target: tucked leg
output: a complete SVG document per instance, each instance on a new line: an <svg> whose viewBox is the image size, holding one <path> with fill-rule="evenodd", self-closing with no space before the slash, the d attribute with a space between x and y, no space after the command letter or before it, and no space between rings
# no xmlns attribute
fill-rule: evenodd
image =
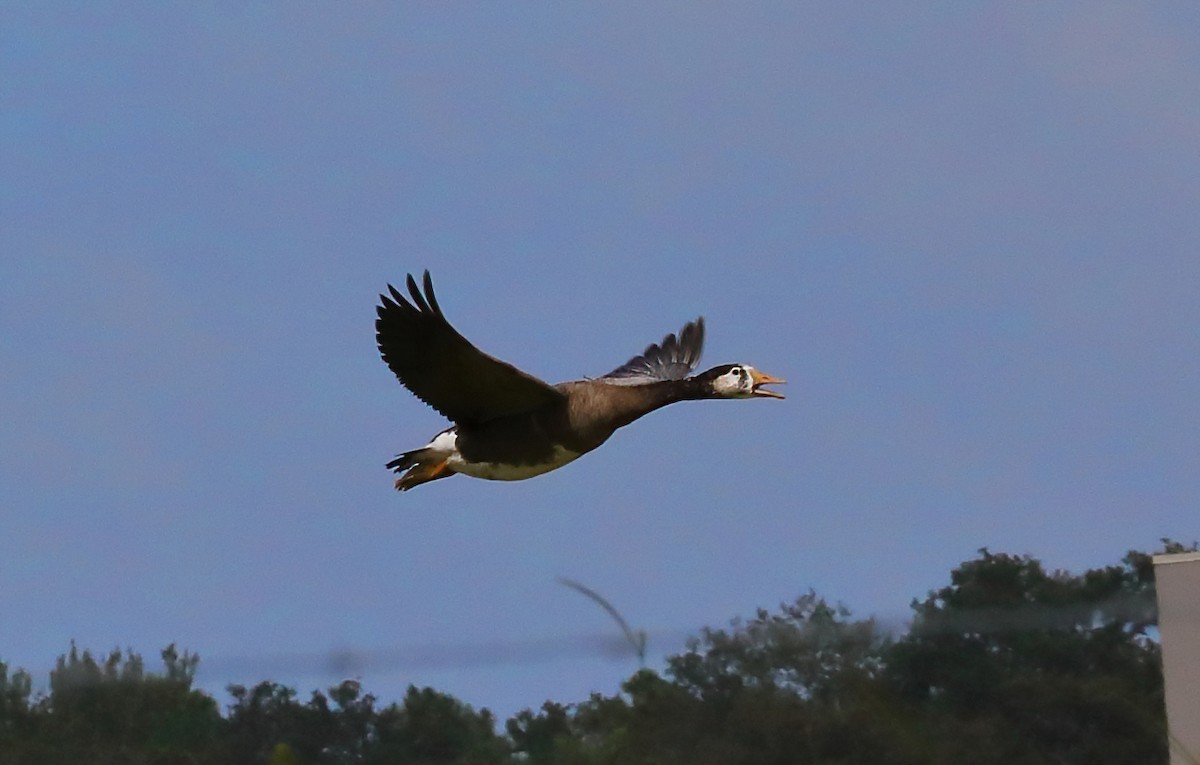
<svg viewBox="0 0 1200 765"><path fill-rule="evenodd" d="M396 480L395 484L396 490L406 491L418 485L454 475L455 471L447 467L447 462L444 460L437 463L427 464L418 464L409 469L402 477Z"/></svg>

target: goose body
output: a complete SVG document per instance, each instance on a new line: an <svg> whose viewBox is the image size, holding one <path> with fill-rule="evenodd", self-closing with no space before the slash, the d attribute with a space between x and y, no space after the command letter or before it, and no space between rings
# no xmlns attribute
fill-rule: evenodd
<svg viewBox="0 0 1200 765"><path fill-rule="evenodd" d="M616 430L665 405L686 399L784 397L760 386L785 382L743 364L726 364L689 377L698 363L704 340L703 318L687 323L678 336L671 334L605 376L550 385L478 350L446 321L438 304L427 270L420 289L411 275L407 279L407 297L390 285L377 310L377 341L383 359L408 390L455 423L422 447L399 455L386 466L400 474L395 487L403 491L424 483L458 473L488 480L522 480L553 470L602 445Z"/></svg>

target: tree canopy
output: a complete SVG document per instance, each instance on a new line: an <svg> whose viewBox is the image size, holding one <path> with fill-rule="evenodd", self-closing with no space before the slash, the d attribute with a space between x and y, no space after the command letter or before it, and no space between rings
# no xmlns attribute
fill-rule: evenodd
<svg viewBox="0 0 1200 765"><path fill-rule="evenodd" d="M384 705L351 679L301 700L294 689L266 681L252 687L230 686L227 709L191 685L200 658L170 645L161 652L162 671L148 672L140 655L119 649L98 657L71 644L50 673L49 692L35 695L29 673L0 663L0 761L17 765L85 762L159 765L213 763L266 765L411 763L421 765L611 765L864 763L905 765L953 763L1166 763L1167 751L1159 651L1154 635L1154 579L1149 555L1132 551L1117 564L1076 574L1047 569L1033 557L984 551L950 572L950 583L912 602L912 626L896 635L811 592L723 628L704 630L658 672L643 668L625 681L619 694L525 709L500 725L492 714L429 688L410 687L402 700ZM1167 542L1167 552L1194 549Z"/></svg>

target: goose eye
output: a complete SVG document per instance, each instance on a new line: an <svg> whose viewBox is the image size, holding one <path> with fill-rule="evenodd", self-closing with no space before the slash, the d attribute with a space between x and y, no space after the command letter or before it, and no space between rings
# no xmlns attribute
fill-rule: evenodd
<svg viewBox="0 0 1200 765"><path fill-rule="evenodd" d="M743 370L740 368L735 368L733 371L734 376L740 378L743 374Z"/></svg>

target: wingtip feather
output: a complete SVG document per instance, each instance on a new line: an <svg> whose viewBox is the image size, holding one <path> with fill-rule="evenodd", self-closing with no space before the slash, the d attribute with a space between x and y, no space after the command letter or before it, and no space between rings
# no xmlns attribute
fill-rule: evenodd
<svg viewBox="0 0 1200 765"><path fill-rule="evenodd" d="M429 306L437 316L442 317L443 315L435 295L432 283L431 274L427 268L423 275L423 284L426 298Z"/></svg>
<svg viewBox="0 0 1200 765"><path fill-rule="evenodd" d="M406 283L413 303L420 312L429 312L429 307L416 282L412 275L408 273Z"/></svg>
<svg viewBox="0 0 1200 765"><path fill-rule="evenodd" d="M387 286L393 303L398 307L407 305L407 302L403 296L394 286L389 283ZM383 299L387 302L387 296L380 295Z"/></svg>

